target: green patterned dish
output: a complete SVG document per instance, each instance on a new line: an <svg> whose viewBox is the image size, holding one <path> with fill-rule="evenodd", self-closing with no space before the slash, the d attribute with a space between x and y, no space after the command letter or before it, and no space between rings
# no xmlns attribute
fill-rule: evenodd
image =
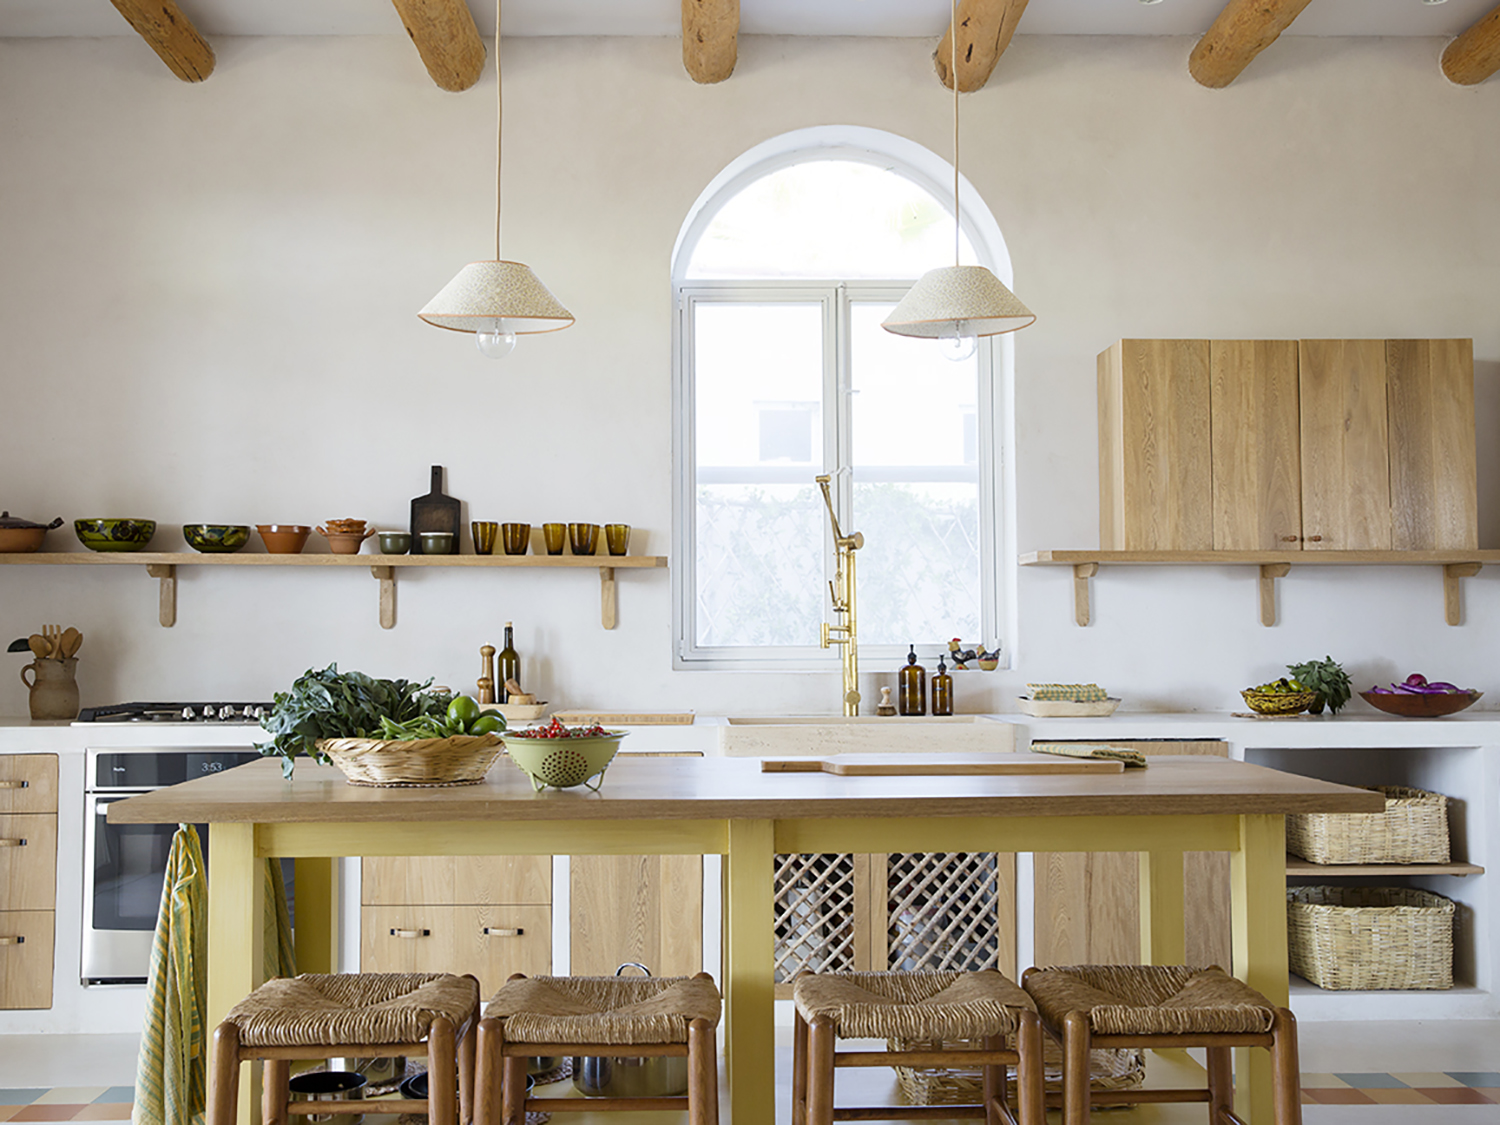
<svg viewBox="0 0 1500 1125"><path fill-rule="evenodd" d="M83 545L92 550L102 552L125 552L142 550L150 541L156 531L156 520L113 518L74 519L75 535Z"/></svg>
<svg viewBox="0 0 1500 1125"><path fill-rule="evenodd" d="M182 527L183 536L189 546L202 553L232 553L244 547L249 541L251 527L246 525L190 524Z"/></svg>

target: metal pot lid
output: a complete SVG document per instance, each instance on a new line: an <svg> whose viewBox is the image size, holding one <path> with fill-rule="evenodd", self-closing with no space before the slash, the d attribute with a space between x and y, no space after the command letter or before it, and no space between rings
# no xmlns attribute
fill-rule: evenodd
<svg viewBox="0 0 1500 1125"><path fill-rule="evenodd" d="M23 519L10 517L8 510L0 513L0 529L37 529L50 530L59 527L64 522L60 516L50 523L46 524L37 523Z"/></svg>

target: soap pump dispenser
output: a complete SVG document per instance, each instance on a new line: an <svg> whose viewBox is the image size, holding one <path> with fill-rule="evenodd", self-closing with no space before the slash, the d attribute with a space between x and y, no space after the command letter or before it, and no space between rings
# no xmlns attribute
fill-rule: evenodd
<svg viewBox="0 0 1500 1125"><path fill-rule="evenodd" d="M935 716L951 716L953 712L953 691L951 674L948 672L942 655L940 654L938 669L932 680L932 702L931 713Z"/></svg>
<svg viewBox="0 0 1500 1125"><path fill-rule="evenodd" d="M898 689L898 708L901 715L919 716L926 714L926 669L917 662L914 646L911 644L906 666L900 670Z"/></svg>

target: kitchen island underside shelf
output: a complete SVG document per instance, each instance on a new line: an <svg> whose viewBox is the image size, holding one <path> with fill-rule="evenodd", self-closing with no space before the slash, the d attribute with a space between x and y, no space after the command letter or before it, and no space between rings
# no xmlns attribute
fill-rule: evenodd
<svg viewBox="0 0 1500 1125"><path fill-rule="evenodd" d="M170 628L176 621L176 573L179 566L367 567L379 583L379 614L381 627L388 629L395 626L395 586L397 569L409 567L482 568L592 568L600 573L601 626L611 630L617 623L616 569L660 569L669 565L665 556L386 555L382 554L210 554L179 552L42 552L34 553L0 553L0 565L144 565L149 576L159 580L159 623Z"/></svg>
<svg viewBox="0 0 1500 1125"><path fill-rule="evenodd" d="M1476 576L1484 565L1500 563L1500 550L1429 550L1425 551L1365 550L1212 551L1045 550L1021 554L1019 561L1022 566L1072 566L1074 573L1074 604L1076 625L1085 626L1091 622L1089 581L1097 574L1100 566L1137 565L1256 566L1259 570L1259 603L1261 624L1268 626L1276 624L1275 579L1287 576L1293 566L1428 566L1442 569L1445 619L1450 626L1462 624L1461 579Z"/></svg>

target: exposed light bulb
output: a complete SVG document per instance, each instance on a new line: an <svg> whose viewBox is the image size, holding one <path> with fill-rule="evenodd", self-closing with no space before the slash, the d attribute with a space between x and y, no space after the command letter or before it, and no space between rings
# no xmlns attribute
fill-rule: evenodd
<svg viewBox="0 0 1500 1125"><path fill-rule="evenodd" d="M961 362L972 357L977 349L977 336L963 334L964 322L955 320L951 333L939 337L939 350L943 357L952 362Z"/></svg>
<svg viewBox="0 0 1500 1125"><path fill-rule="evenodd" d="M517 340L516 333L508 330L503 321L497 319L493 324L476 332L476 344L481 354L492 359L502 359L514 350Z"/></svg>

